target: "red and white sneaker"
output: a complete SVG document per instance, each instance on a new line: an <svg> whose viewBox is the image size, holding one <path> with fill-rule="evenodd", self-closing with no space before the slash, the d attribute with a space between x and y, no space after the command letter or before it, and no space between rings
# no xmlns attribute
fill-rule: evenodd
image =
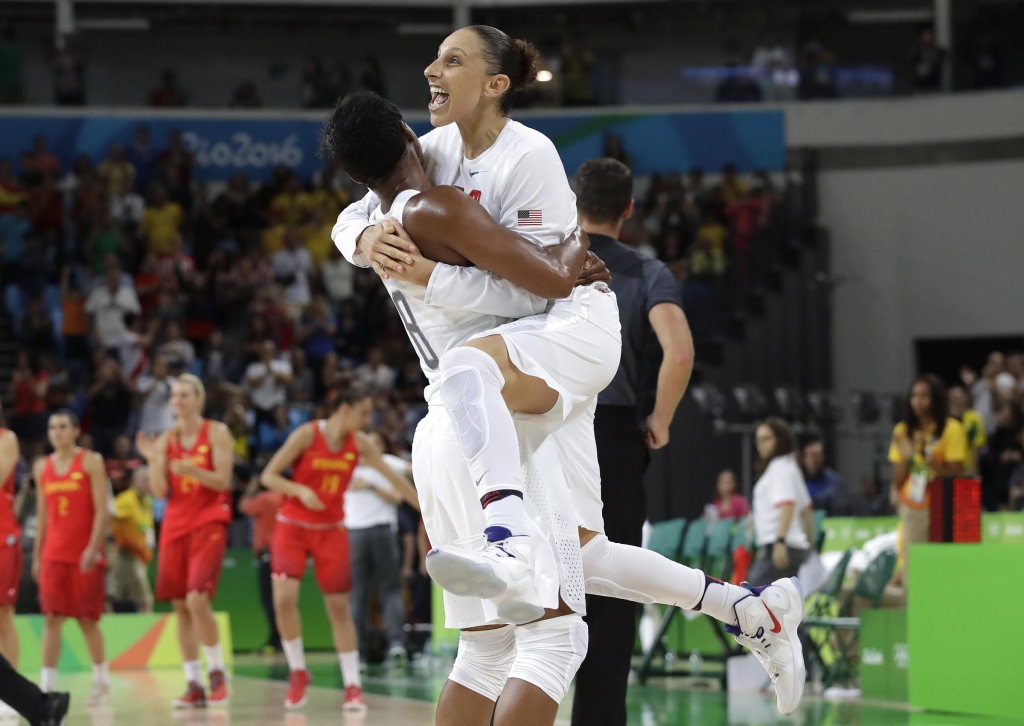
<svg viewBox="0 0 1024 726"><path fill-rule="evenodd" d="M343 707L343 711L356 711L365 712L367 707L361 686L352 684L345 688L345 699Z"/></svg>
<svg viewBox="0 0 1024 726"><path fill-rule="evenodd" d="M204 708L207 704L204 688L201 684L194 682L189 682L184 695L173 700L172 705L176 709Z"/></svg>
<svg viewBox="0 0 1024 726"><path fill-rule="evenodd" d="M289 687L284 704L286 709L298 709L305 705L308 699L307 687L312 681L312 677L308 670L291 670L289 680Z"/></svg>
<svg viewBox="0 0 1024 726"><path fill-rule="evenodd" d="M750 649L767 671L775 687L778 711L785 716L794 712L802 699L806 678L805 664L798 629L803 617L803 592L798 578L784 578L765 586L749 588L751 594L736 603L735 610L739 625L725 628L735 634L737 643Z"/></svg>
<svg viewBox="0 0 1024 726"><path fill-rule="evenodd" d="M214 706L227 704L229 697L226 675L223 670L214 670L209 673L210 689L210 695L208 701L209 705Z"/></svg>

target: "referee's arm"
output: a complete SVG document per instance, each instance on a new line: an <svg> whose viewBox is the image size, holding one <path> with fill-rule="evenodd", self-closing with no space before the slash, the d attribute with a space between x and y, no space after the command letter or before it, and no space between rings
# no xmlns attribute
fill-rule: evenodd
<svg viewBox="0 0 1024 726"><path fill-rule="evenodd" d="M651 449L661 448L669 442L669 428L679 402L684 394L691 376L694 360L694 346L689 326L682 308L672 302L663 302L652 307L649 312L649 320L664 353L658 376L655 405L646 422L647 427L646 438Z"/></svg>

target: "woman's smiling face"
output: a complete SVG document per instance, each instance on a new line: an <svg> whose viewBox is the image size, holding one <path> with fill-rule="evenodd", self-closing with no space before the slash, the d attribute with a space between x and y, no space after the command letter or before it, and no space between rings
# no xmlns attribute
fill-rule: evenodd
<svg viewBox="0 0 1024 726"><path fill-rule="evenodd" d="M442 127L461 120L476 110L483 99L497 99L508 87L507 75L489 75L489 63L485 56L482 43L476 32L464 28L452 34L441 43L437 59L423 71L430 85L431 99L428 108L433 126Z"/></svg>

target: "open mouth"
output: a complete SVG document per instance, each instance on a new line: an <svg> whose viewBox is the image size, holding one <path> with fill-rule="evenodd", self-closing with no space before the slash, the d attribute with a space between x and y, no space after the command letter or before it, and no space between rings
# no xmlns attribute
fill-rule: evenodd
<svg viewBox="0 0 1024 726"><path fill-rule="evenodd" d="M441 108L448 102L449 98L448 92L441 88L436 86L430 86L431 96L431 100L428 106L428 110L432 113L437 111Z"/></svg>

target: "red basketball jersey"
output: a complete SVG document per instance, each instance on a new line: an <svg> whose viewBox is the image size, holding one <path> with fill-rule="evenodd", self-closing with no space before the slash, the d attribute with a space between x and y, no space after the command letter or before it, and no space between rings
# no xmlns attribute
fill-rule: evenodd
<svg viewBox="0 0 1024 726"><path fill-rule="evenodd" d="M16 462L7 481L0 483L0 542L11 536L17 538L20 534L20 527L14 513L15 484L17 468ZM6 433L6 429L0 427L0 437Z"/></svg>
<svg viewBox="0 0 1024 726"><path fill-rule="evenodd" d="M95 514L95 508L92 496L90 475L84 470L83 462L86 451L79 447L68 470L62 474L57 473L53 453L47 457L39 483L44 495L47 513L47 523L41 557L43 561L78 563L90 540Z"/></svg>
<svg viewBox="0 0 1024 726"><path fill-rule="evenodd" d="M171 542L187 534L193 529L215 522L229 524L231 520L231 497L229 491L219 492L200 484L194 477L174 475L170 469L170 462L177 460L188 460L200 468L213 471L212 450L209 440L210 421L205 419L193 447L187 450L182 447L180 437L172 432L167 438L167 477L169 488L168 499L161 531L161 543Z"/></svg>
<svg viewBox="0 0 1024 726"><path fill-rule="evenodd" d="M345 493L359 458L358 450L353 433L349 433L339 451L333 451L329 446L324 435L325 421L315 421L313 425L314 438L312 444L293 466L292 480L313 489L326 507L321 511L314 511L307 508L296 497L287 497L279 511L279 517L285 520L321 526L326 525L340 525L344 519L343 502Z"/></svg>

